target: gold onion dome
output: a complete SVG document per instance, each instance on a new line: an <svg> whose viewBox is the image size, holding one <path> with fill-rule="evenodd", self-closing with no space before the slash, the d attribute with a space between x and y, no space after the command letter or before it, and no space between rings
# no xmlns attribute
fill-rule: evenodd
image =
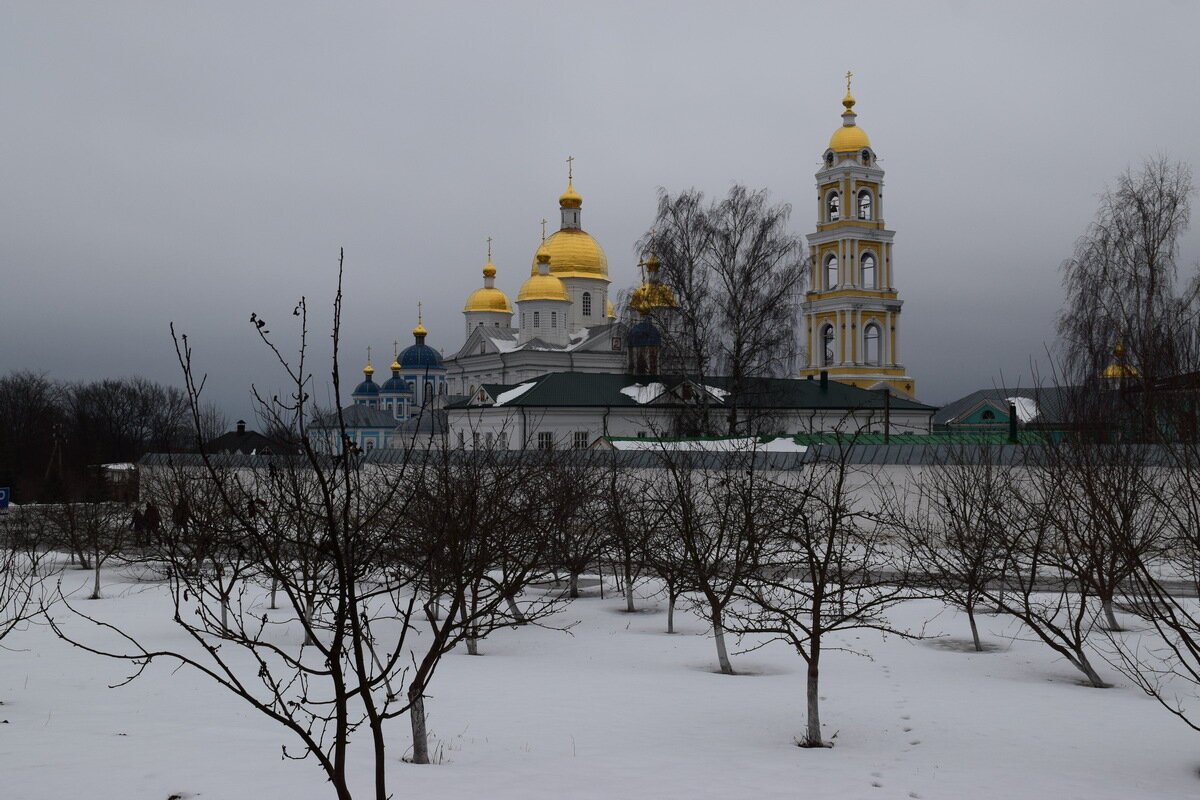
<svg viewBox="0 0 1200 800"><path fill-rule="evenodd" d="M606 300L606 317L609 319L616 319L615 310L613 304L611 300Z"/></svg>
<svg viewBox="0 0 1200 800"><path fill-rule="evenodd" d="M489 259L483 268L482 272L485 278L494 278L497 271L490 259Z"/></svg>
<svg viewBox="0 0 1200 800"><path fill-rule="evenodd" d="M362 370L364 375L368 377L372 376L375 370L369 362Z"/></svg>
<svg viewBox="0 0 1200 800"><path fill-rule="evenodd" d="M395 358L389 368L394 372L400 371L401 367L400 363Z"/></svg>
<svg viewBox="0 0 1200 800"><path fill-rule="evenodd" d="M652 255L640 265L645 267L647 272L647 278L639 288L635 290L630 299L629 306L643 314L649 313L653 308L664 307L675 307L677 304L672 290L657 278L657 273L661 264L656 256Z"/></svg>
<svg viewBox="0 0 1200 800"><path fill-rule="evenodd" d="M565 228L554 233L546 239L538 250L539 254L545 251L550 257L550 273L562 278L576 277L608 279L608 264L606 256L602 248L594 238L581 229ZM531 268L531 275L537 274L537 261L536 255Z"/></svg>
<svg viewBox="0 0 1200 800"><path fill-rule="evenodd" d="M569 180L567 190L559 197L560 208L580 208L582 204L582 197L576 191L573 186L573 181Z"/></svg>
<svg viewBox="0 0 1200 800"><path fill-rule="evenodd" d="M492 311L497 312L512 313L512 306L506 295L500 289L483 287L474 291L468 298L464 307L464 312Z"/></svg>
<svg viewBox="0 0 1200 800"><path fill-rule="evenodd" d="M842 114L844 125L836 130L830 139L829 148L836 152L851 152L870 147L869 137L863 129L855 124L856 113L852 110L856 102L848 89L845 97L842 102L846 110Z"/></svg>
<svg viewBox="0 0 1200 800"><path fill-rule="evenodd" d="M417 326L412 330L414 337L420 337L427 336L428 332L420 321L419 321Z"/></svg>
<svg viewBox="0 0 1200 800"><path fill-rule="evenodd" d="M560 279L552 275L542 275L538 274L532 276L522 285L517 298L518 302L533 300L554 300L569 301L570 299L564 285Z"/></svg>
<svg viewBox="0 0 1200 800"><path fill-rule="evenodd" d="M1102 378L1115 380L1139 377L1139 371L1125 360L1126 350L1122 342L1118 341L1113 350L1114 362L1107 366L1102 373Z"/></svg>

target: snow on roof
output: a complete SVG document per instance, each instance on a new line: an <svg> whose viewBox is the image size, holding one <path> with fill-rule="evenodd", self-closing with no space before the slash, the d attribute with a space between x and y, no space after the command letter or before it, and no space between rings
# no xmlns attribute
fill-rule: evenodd
<svg viewBox="0 0 1200 800"><path fill-rule="evenodd" d="M649 451L656 450L714 452L805 452L807 447L799 444L791 437L775 437L764 442L757 437L733 437L735 438L670 440L652 439L612 439L611 443L614 449L625 451Z"/></svg>
<svg viewBox="0 0 1200 800"><path fill-rule="evenodd" d="M492 337L485 334L485 336L496 348L498 352L503 353L513 352L519 348L518 344L514 339Z"/></svg>
<svg viewBox="0 0 1200 800"><path fill-rule="evenodd" d="M125 462L127 463L109 463L101 465L102 469L112 471L124 471L136 469L136 464Z"/></svg>
<svg viewBox="0 0 1200 800"><path fill-rule="evenodd" d="M666 388L661 382L653 382L647 385L643 385L639 383L624 387L620 389L621 393L632 398L637 404L645 404L652 401L664 392Z"/></svg>
<svg viewBox="0 0 1200 800"><path fill-rule="evenodd" d="M536 385L536 382L528 382L519 385L514 388L501 393L497 396L494 405L500 406L519 397Z"/></svg>
<svg viewBox="0 0 1200 800"><path fill-rule="evenodd" d="M1018 420L1023 423L1027 423L1038 417L1039 411L1037 404L1032 398L1016 396L1006 398L1006 402L1015 406Z"/></svg>
<svg viewBox="0 0 1200 800"><path fill-rule="evenodd" d="M702 384L702 388L719 400L724 400L730 393L729 391L722 388Z"/></svg>

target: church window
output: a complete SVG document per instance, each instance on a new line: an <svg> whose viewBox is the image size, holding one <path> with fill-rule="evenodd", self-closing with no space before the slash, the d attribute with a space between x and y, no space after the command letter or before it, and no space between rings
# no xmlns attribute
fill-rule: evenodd
<svg viewBox="0 0 1200 800"><path fill-rule="evenodd" d="M877 366L880 364L880 331L878 325L871 324L866 327L864 335L864 359L867 364Z"/></svg>
<svg viewBox="0 0 1200 800"><path fill-rule="evenodd" d="M858 194L858 218L861 220L870 220L872 217L872 196L869 190L863 189Z"/></svg>
<svg viewBox="0 0 1200 800"><path fill-rule="evenodd" d="M427 381L424 385L424 391L422 399L423 404L430 402L433 397L433 388L432 383Z"/></svg>
<svg viewBox="0 0 1200 800"><path fill-rule="evenodd" d="M534 310L533 315L533 327L536 328L540 327L540 312Z"/></svg>
<svg viewBox="0 0 1200 800"><path fill-rule="evenodd" d="M508 435L506 431L503 431L498 434L498 449L503 450L508 450Z"/></svg>
<svg viewBox="0 0 1200 800"><path fill-rule="evenodd" d="M877 289L876 261L875 256L870 253L866 253L861 258L862 282L862 286L867 289Z"/></svg>
<svg viewBox="0 0 1200 800"><path fill-rule="evenodd" d="M537 444L538 450L554 450L553 434L552 432L538 432Z"/></svg>
<svg viewBox="0 0 1200 800"><path fill-rule="evenodd" d="M981 417L984 420L990 421L995 419L995 413L989 409L982 412Z"/></svg>
<svg viewBox="0 0 1200 800"><path fill-rule="evenodd" d="M550 323L551 328L557 328L557 312L552 310L551 315L551 325Z"/></svg>
<svg viewBox="0 0 1200 800"><path fill-rule="evenodd" d="M527 325L527 315L523 312L521 315L521 327L526 329Z"/></svg>
<svg viewBox="0 0 1200 800"><path fill-rule="evenodd" d="M472 449L476 450L480 449L480 435L478 431L474 431L476 432L472 432Z"/></svg>
<svg viewBox="0 0 1200 800"><path fill-rule="evenodd" d="M827 218L830 222L840 220L840 194L834 190L828 195L827 204Z"/></svg>
<svg viewBox="0 0 1200 800"><path fill-rule="evenodd" d="M365 442L365 449L368 453L373 450L375 446L375 442L374 439L367 439Z"/></svg>
<svg viewBox="0 0 1200 800"><path fill-rule="evenodd" d="M825 156L825 163L827 167L833 167L834 157L832 151L828 151Z"/></svg>
<svg viewBox="0 0 1200 800"><path fill-rule="evenodd" d="M573 444L575 449L587 449L589 442L589 436L587 431L575 431L574 434Z"/></svg>
<svg viewBox="0 0 1200 800"><path fill-rule="evenodd" d="M460 430L457 435L458 442L457 443L459 449L465 449L465 436L464 432Z"/></svg>
<svg viewBox="0 0 1200 800"><path fill-rule="evenodd" d="M861 153L861 160L864 165L869 165L871 161L871 154L869 150L865 149Z"/></svg>
<svg viewBox="0 0 1200 800"><path fill-rule="evenodd" d="M838 283L838 259L836 255L831 254L826 257L825 264L825 289L833 289Z"/></svg>
<svg viewBox="0 0 1200 800"><path fill-rule="evenodd" d="M481 355L485 354L486 350L486 344L482 340L479 344L479 354Z"/></svg>
<svg viewBox="0 0 1200 800"><path fill-rule="evenodd" d="M592 312L591 308L592 306L592 302L590 292L583 292L581 299L582 316L591 316Z"/></svg>
<svg viewBox="0 0 1200 800"><path fill-rule="evenodd" d="M835 362L835 339L833 325L826 324L821 330L821 344L823 356L822 361L822 366L832 366Z"/></svg>

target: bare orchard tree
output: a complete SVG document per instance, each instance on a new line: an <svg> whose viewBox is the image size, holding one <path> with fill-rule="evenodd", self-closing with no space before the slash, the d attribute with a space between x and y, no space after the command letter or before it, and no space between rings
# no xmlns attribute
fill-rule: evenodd
<svg viewBox="0 0 1200 800"><path fill-rule="evenodd" d="M903 549L890 539L889 527L879 523L876 511L865 501L863 487L872 479L851 464L851 443L824 446L808 458L802 469L773 472L759 521L769 534L760 565L740 592L748 603L737 616L739 631L768 635L767 641L781 640L793 647L806 664L806 724L802 747L824 746L820 717L820 680L822 656L828 649L846 649L830 642L828 634L853 629L871 629L907 636L890 624L883 612L907 596L902 577L906 571Z"/></svg>
<svg viewBox="0 0 1200 800"><path fill-rule="evenodd" d="M991 588L998 590L1008 559L1010 510L1014 502L1010 468L999 460L1000 451L986 445L960 447L948 452L943 460L921 473L903 492L889 497L888 520L902 536L915 570L911 578L933 596L966 612L975 651L984 651L975 615Z"/></svg>
<svg viewBox="0 0 1200 800"><path fill-rule="evenodd" d="M604 470L601 491L604 526L606 530L603 547L619 572L626 612L635 613L635 588L645 577L647 571L652 569L651 540L662 526L665 511L652 501L642 476L627 468L621 466L618 454L614 450ZM668 628L673 630L673 610L676 594L669 594Z"/></svg>
<svg viewBox="0 0 1200 800"><path fill-rule="evenodd" d="M662 450L654 452L662 467L651 485L651 496L663 520L664 534L676 540L683 573L683 585L694 592L693 611L711 624L721 673L734 674L726 643L727 617L746 585L757 573L764 540L765 499L768 495L768 481L755 466L756 455L753 451L722 454L690 454Z"/></svg>
<svg viewBox="0 0 1200 800"><path fill-rule="evenodd" d="M424 607L422 637L415 648L407 692L413 739L413 763L430 763L425 707L428 688L442 656L464 641L470 655L480 655L479 642L499 628L541 620L557 608L561 600L558 593L521 597L528 584L539 576L551 541L544 531L545 486L556 463L534 451L452 450L428 451L413 474L406 517L407 526L394 551L399 571L412 577L406 584L419 588ZM431 607L442 599L447 603L443 614Z"/></svg>
<svg viewBox="0 0 1200 800"><path fill-rule="evenodd" d="M1200 693L1200 612L1195 599L1200 593L1200 449L1194 440L1157 450L1162 459L1153 471L1154 485L1159 489L1155 499L1169 519L1173 532L1155 552L1131 549L1127 556L1134 567L1125 593L1131 610L1151 627L1151 632L1134 635L1109 634L1114 656L1110 661L1127 677L1193 730L1200 732L1200 706L1195 702Z"/></svg>
<svg viewBox="0 0 1200 800"><path fill-rule="evenodd" d="M0 642L37 612L38 604L35 594L44 578L43 571L51 567L50 551L42 518L31 509L14 507L0 513Z"/></svg>
<svg viewBox="0 0 1200 800"><path fill-rule="evenodd" d="M229 531L239 532L253 558L269 560L256 573L277 578L284 611L275 615L234 608L222 623L221 597L194 591L194 574L214 556L198 559L191 550L184 560L192 569L171 569L168 588L174 621L187 637L186 646L164 648L158 641L140 640L108 622L69 604L48 616L57 633L80 648L129 662L132 681L152 663L175 661L199 672L293 734L301 749L284 748L285 758L315 758L340 800L349 800L357 774L350 766L351 744L366 739L372 768L365 777L376 800L388 798L387 774L390 758L386 733L387 723L410 709L405 684L411 675L421 606L417 570L397 569L394 548L405 532L409 470L405 461L375 469L350 447L335 455L319 451L319 438L308 434L311 376L307 362L308 311L303 299L294 310L300 329L297 357L285 357L268 336L266 323L256 316L253 323L290 378L292 394L272 406L270 413L289 420L302 450L297 455L260 457L244 474L225 467L241 457L192 456L192 469L209 490L204 503L217 506ZM200 427L202 377L196 372L186 337L176 340L195 427ZM333 312L333 397L339 397L338 360L342 297L339 285ZM60 623L60 614L72 612L95 623L91 633L72 625L69 632ZM201 509L171 509L172 524L191 525ZM294 563L325 564L319 571L292 569ZM347 429L339 413L338 428L343 436ZM219 542L209 552L220 552L225 545Z"/></svg>
<svg viewBox="0 0 1200 800"><path fill-rule="evenodd" d="M598 566L605 536L601 492L603 471L585 458L572 456L571 450L556 454L552 460L553 468L546 471L543 484L545 507L544 528L551 541L547 554L549 568L566 571L568 579L568 596L574 599L580 597L579 578L589 567Z"/></svg>
<svg viewBox="0 0 1200 800"><path fill-rule="evenodd" d="M702 381L705 376L720 375L728 378L724 419L717 419L702 397L688 426L695 432L735 434L754 431L754 408L765 404L749 402L763 384L752 379L781 376L794 369L799 348L795 333L808 262L802 238L787 229L791 206L770 204L766 190L753 191L738 184L723 199L709 203L695 188L673 196L661 189L654 227L639 243L642 250L662 262L662 279L675 294L676 306L657 307L649 312L664 336L665 362L674 362L683 373Z"/></svg>
<svg viewBox="0 0 1200 800"><path fill-rule="evenodd" d="M1067 475L1054 460L1031 450L1020 473L1014 475L1012 512L1009 516L1007 554L1003 586L989 591L989 598L1000 612L1015 617L1039 639L1084 675L1089 685L1099 688L1107 686L1091 662L1089 637L1095 624L1098 612L1090 578L1093 569L1082 552L1077 558L1068 552L1073 542L1063 536L1064 524L1063 507L1072 488Z"/></svg>

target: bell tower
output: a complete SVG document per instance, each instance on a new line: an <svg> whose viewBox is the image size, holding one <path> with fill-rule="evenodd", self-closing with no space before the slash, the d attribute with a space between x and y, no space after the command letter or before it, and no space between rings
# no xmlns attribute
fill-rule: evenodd
<svg viewBox="0 0 1200 800"><path fill-rule="evenodd" d="M850 91L851 73L847 73L847 92L843 101L842 126L835 131L823 156L822 168L816 173L817 195L817 230L808 236L811 258L810 289L803 304L804 330L808 361L799 376L814 376L826 370L831 379L866 389L891 388L894 393L909 397L915 396L915 384L900 361L898 322L902 303L894 286L892 251L894 232L884 227L883 174L865 131L856 125L855 101Z"/></svg>

